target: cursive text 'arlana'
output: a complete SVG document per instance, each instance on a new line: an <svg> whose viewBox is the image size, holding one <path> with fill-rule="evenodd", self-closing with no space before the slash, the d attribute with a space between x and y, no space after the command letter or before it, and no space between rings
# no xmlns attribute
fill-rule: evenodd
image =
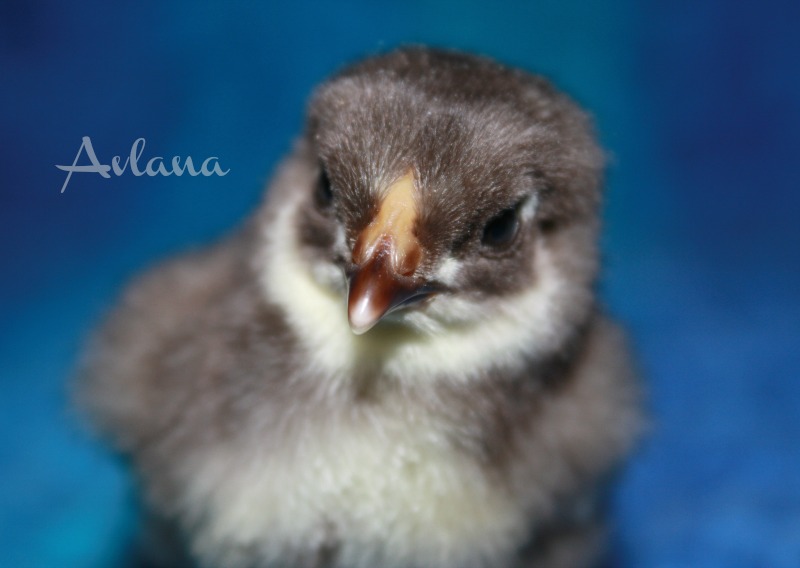
<svg viewBox="0 0 800 568"><path fill-rule="evenodd" d="M186 173L192 176L202 175L206 177L216 175L221 177L227 175L230 169L222 170L218 162L218 157L214 156L207 158L202 162L199 170L195 169L191 156L187 156L182 165L180 156L174 156L171 160L170 167L165 165L164 158L160 156L153 157L147 161L144 170L139 169L139 162L146 143L144 138L137 138L131 147L130 154L122 164L120 156L113 156L110 165L100 163L93 148L90 136L83 136L81 145L71 166L61 165L55 165L58 169L68 172L60 193L65 191L73 173L97 173L106 178L110 178L109 170L115 175L120 177L129 167L132 174L137 177L143 175L154 176L158 175L167 176L173 175L180 176ZM83 151L88 158L91 165L77 165Z"/></svg>

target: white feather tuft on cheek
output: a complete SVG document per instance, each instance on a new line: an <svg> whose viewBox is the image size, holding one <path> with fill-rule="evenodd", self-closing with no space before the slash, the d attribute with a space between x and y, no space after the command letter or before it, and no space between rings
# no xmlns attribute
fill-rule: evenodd
<svg viewBox="0 0 800 568"><path fill-rule="evenodd" d="M446 258L441 264L435 273L435 280L449 286L454 286L461 271L462 266L461 262L453 258Z"/></svg>

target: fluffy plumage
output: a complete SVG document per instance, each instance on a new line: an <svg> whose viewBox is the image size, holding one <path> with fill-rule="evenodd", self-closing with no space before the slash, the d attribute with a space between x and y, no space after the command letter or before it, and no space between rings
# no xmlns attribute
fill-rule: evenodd
<svg viewBox="0 0 800 568"><path fill-rule="evenodd" d="M474 56L407 48L351 66L318 89L310 105L307 130L270 185L264 205L238 232L210 249L178 258L158 267L130 287L90 348L79 392L89 414L118 450L131 457L153 515L176 535L175 543L202 567L459 568L590 565L602 545L602 485L636 438L639 421L637 387L621 334L597 309L593 293L602 161L585 114L542 79Z"/></svg>

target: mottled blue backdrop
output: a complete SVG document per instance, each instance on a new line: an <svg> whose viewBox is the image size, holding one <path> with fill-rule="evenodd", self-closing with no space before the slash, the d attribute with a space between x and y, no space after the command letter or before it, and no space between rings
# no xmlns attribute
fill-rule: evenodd
<svg viewBox="0 0 800 568"><path fill-rule="evenodd" d="M217 238L257 204L265 182L301 125L305 99L314 85L347 61L403 43L425 43L480 52L548 75L592 111L611 158L606 216L604 299L630 328L650 384L653 433L626 473L616 499L618 558L623 567L800 567L800 229L800 2L771 0L754 3L725 0L482 2L471 0L408 1L391 6L366 0L319 4L305 0L279 6L252 3L84 2L1 0L0 5L0 475L0 567L114 567L134 520L130 484L122 467L84 436L66 404L66 384L86 333L111 304L123 283L157 258ZM83 135L90 135L102 162L127 153L136 137L147 138L146 155L217 156L230 173L225 177L118 177L76 174L62 195L63 174L54 164L71 164Z"/></svg>

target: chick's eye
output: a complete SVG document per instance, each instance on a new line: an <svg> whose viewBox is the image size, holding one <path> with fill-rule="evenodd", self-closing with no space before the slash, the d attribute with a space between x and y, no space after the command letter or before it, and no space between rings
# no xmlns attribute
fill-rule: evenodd
<svg viewBox="0 0 800 568"><path fill-rule="evenodd" d="M482 238L482 244L489 247L496 248L501 248L508 245L512 242L518 231L519 227L519 221L517 208L511 208L503 211L488 221L484 228Z"/></svg>
<svg viewBox="0 0 800 568"><path fill-rule="evenodd" d="M315 188L315 201L318 207L322 209L328 208L333 203L333 195L330 180L327 173L324 168L322 168Z"/></svg>

